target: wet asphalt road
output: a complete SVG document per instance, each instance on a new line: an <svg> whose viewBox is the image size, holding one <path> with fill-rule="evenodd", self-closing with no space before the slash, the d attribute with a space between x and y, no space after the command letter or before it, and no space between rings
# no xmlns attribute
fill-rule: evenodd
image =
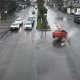
<svg viewBox="0 0 80 80"><path fill-rule="evenodd" d="M56 25L58 25L63 29L65 29L68 33L68 44L70 48L71 53L70 51L69 56L70 60L68 60L70 66L73 71L73 72L77 73L78 71L78 76L80 76L80 48L79 50L80 46L79 42L80 40L80 34L79 36L80 32L80 24L78 24L74 23L74 17L73 16L75 15L69 15L65 13L63 13L55 9L49 9L49 13L48 16L50 15L51 17L51 21L49 23L52 29L53 32L56 28ZM51 16L56 15L53 17ZM49 19L50 21L50 16Z"/></svg>
<svg viewBox="0 0 80 80"><path fill-rule="evenodd" d="M41 32L36 30L35 28L36 26L36 22L34 28L32 31L26 31L24 30L24 26L17 32L10 32L7 34L6 34L4 38L0 40L0 80L79 80L79 66L78 61L79 63L79 58L76 58L76 56L79 57L79 46L80 46L77 42L80 40L79 37L79 28L77 24L73 23L72 18L72 17L66 14L65 15L62 13L55 10L49 9L48 14L48 18L49 24L51 27L51 31L46 32L46 34L45 36L45 32ZM61 25L65 24L65 28L68 32L73 31L69 34L70 36L69 41L70 42L65 45L67 46L61 47L59 42L54 42L54 41L51 35L52 33L56 28L56 24ZM24 10L18 14L23 18L24 23L25 23L28 17L31 13L30 13L32 9L31 7L29 11ZM59 18L59 16L65 17L68 19ZM36 16L37 16L37 14L33 15ZM36 21L37 23L37 19L36 17ZM76 64L74 63L77 62ZM28 15L27 13L28 11ZM76 28L75 26L76 24ZM7 35L9 36L6 36Z"/></svg>

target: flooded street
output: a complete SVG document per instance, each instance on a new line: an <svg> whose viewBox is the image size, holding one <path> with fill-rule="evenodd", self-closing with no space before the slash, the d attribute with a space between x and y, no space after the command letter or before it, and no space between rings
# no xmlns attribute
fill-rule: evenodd
<svg viewBox="0 0 80 80"><path fill-rule="evenodd" d="M18 12L18 16L21 16L23 20L24 24L23 25L19 30L18 32L11 32L8 34L12 33L8 37L3 40L0 41L2 41L0 45L0 80L79 80L80 71L79 66L80 68L80 62L79 64L80 58L80 48L79 50L80 44L79 45L80 35L79 37L80 32L79 31L80 29L78 24L73 23L73 18L71 15L65 14L62 13L55 9L52 9L48 7L47 6L48 10L47 18L50 28L51 26L51 31L40 31L36 30L37 20L37 10L35 9L36 14L34 15L35 19L35 21L34 28L30 31L25 31L24 29L24 25L28 18L31 14L31 11L34 9L31 7L30 6L29 10L25 9L19 13ZM54 40L52 36L52 32L56 30L57 29L57 25L61 27L61 28L66 30L69 34L68 39L69 39L68 43L65 46L61 47L60 45L61 43Z"/></svg>

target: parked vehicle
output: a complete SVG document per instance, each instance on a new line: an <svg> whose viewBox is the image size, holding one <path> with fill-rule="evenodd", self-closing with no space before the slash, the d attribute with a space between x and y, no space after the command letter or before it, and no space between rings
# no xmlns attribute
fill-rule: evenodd
<svg viewBox="0 0 80 80"><path fill-rule="evenodd" d="M32 30L32 25L31 21L27 21L24 26L25 30Z"/></svg>
<svg viewBox="0 0 80 80"><path fill-rule="evenodd" d="M74 22L76 23L80 23L80 11L79 11L75 13L74 16Z"/></svg>

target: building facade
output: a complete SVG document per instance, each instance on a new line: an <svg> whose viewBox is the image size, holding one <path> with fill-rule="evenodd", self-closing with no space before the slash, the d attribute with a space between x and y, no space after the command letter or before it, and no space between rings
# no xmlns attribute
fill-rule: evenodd
<svg viewBox="0 0 80 80"><path fill-rule="evenodd" d="M78 9L80 9L80 0L67 0L67 12L69 9L69 13L73 13L77 12Z"/></svg>

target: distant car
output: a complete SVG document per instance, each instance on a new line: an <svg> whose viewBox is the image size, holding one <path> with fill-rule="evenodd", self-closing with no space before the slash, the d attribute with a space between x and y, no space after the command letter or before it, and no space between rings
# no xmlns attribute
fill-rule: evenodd
<svg viewBox="0 0 80 80"><path fill-rule="evenodd" d="M12 23L10 27L10 30L19 30L20 26L20 25L16 23Z"/></svg>
<svg viewBox="0 0 80 80"><path fill-rule="evenodd" d="M24 26L24 29L27 30L32 30L32 22L31 21L27 21Z"/></svg>
<svg viewBox="0 0 80 80"><path fill-rule="evenodd" d="M32 11L32 14L35 14L35 11Z"/></svg>
<svg viewBox="0 0 80 80"><path fill-rule="evenodd" d="M20 26L20 28L23 24L23 22L21 18L17 18L15 21L15 23L19 24Z"/></svg>
<svg viewBox="0 0 80 80"><path fill-rule="evenodd" d="M33 28L35 21L35 17L31 16L28 18L28 21L31 21L32 25Z"/></svg>
<svg viewBox="0 0 80 80"><path fill-rule="evenodd" d="M78 13L77 11L74 15L74 22L76 23L80 23L80 10Z"/></svg>

